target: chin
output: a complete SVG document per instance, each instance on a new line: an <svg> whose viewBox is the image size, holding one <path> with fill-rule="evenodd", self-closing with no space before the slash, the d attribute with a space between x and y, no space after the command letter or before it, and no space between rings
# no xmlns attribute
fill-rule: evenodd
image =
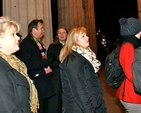
<svg viewBox="0 0 141 113"><path fill-rule="evenodd" d="M15 52L19 50L20 48L19 47L15 49Z"/></svg>
<svg viewBox="0 0 141 113"><path fill-rule="evenodd" d="M86 49L90 46L86 46L84 48Z"/></svg>

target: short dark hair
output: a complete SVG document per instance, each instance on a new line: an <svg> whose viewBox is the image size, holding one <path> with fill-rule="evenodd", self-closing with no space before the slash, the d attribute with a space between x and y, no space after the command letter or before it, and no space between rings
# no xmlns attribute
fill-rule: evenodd
<svg viewBox="0 0 141 113"><path fill-rule="evenodd" d="M37 29L38 25L38 23L42 23L43 25L43 20L41 19L35 19L31 21L28 26L28 33L30 33L34 27L35 28Z"/></svg>

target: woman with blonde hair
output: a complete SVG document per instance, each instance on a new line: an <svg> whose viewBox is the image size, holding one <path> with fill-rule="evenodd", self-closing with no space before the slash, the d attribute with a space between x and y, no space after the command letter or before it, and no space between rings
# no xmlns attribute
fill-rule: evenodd
<svg viewBox="0 0 141 113"><path fill-rule="evenodd" d="M62 86L62 106L63 113L107 113L107 112L104 101L103 96L101 84L99 79L97 73L101 64L96 58L96 56L94 52L90 49L89 44L89 38L86 33L86 28L82 27L77 27L79 28L74 28L68 33L67 40L64 47L62 49L60 53L60 60L61 62L60 67L60 71Z"/></svg>
<svg viewBox="0 0 141 113"><path fill-rule="evenodd" d="M38 98L36 89L32 82L28 76L27 71L27 69L24 63L19 60L13 53L14 53L19 50L19 43L20 37L17 36L17 32L18 33L20 29L20 25L15 21L9 19L11 18L7 17L3 17L0 17L0 104L1 102L0 108L0 112L3 113L37 113L38 103Z"/></svg>

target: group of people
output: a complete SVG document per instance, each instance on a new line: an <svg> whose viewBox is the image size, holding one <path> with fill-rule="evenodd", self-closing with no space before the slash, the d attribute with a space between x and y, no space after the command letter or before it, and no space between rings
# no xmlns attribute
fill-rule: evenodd
<svg viewBox="0 0 141 113"><path fill-rule="evenodd" d="M61 90L61 84L59 68L59 62L60 64L59 58L59 54L61 49L65 43L67 36L67 31L66 29L62 27L58 28L57 33L56 40L55 38L54 42L49 45L48 49L46 49L43 43L44 34L45 30L44 29L44 25L43 20L35 19L31 21L28 26L28 35L23 40L20 44L19 57L25 64L27 66L28 70L29 77L32 79L36 87L38 92L39 106L38 113L62 113L62 109Z"/></svg>
<svg viewBox="0 0 141 113"><path fill-rule="evenodd" d="M103 98L102 89L97 73L99 69L100 63L96 58L95 54L89 47L89 39L86 33L86 28L82 27L75 28L68 32L65 28L61 27L57 29L57 35L54 41L49 46L47 50L43 44L44 34L44 23L42 19L35 19L31 21L28 25L28 34L21 42L21 37L18 33L20 30L20 25L16 21L10 20L10 18L2 16L4 17L0 17L0 58L1 62L0 69L1 76L0 83L0 100L2 104L0 107L0 111L4 113L55 113L76 113L80 113L84 112L91 113L106 113L106 109Z"/></svg>
<svg viewBox="0 0 141 113"><path fill-rule="evenodd" d="M44 23L42 19L35 19L31 21L28 25L28 34L20 43L19 41L21 37L17 34L20 30L20 25L16 21L10 20L10 18L2 16L0 19L0 78L0 103L1 101L0 111L3 113L107 113L107 109L104 101L101 83L97 74L100 68L101 63L96 57L96 55L91 49L89 45L89 38L85 27L79 27L71 29L69 32L63 27L58 28L56 37L54 41L49 46L47 50L43 44L44 34ZM124 43L121 47L119 59L121 65L125 74L126 78L118 89L116 95L125 108L127 113L141 113L141 95L135 93L133 86L133 77L132 70L131 66L134 59L134 49L141 46L141 23L138 19L134 18L123 18L119 19L120 27L121 38ZM18 50L18 56L15 54Z"/></svg>

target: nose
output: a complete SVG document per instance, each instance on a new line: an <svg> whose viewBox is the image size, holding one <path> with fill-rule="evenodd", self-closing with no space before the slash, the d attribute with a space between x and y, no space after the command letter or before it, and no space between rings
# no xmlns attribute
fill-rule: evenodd
<svg viewBox="0 0 141 113"><path fill-rule="evenodd" d="M62 34L61 32L60 36L64 36L63 32Z"/></svg>
<svg viewBox="0 0 141 113"><path fill-rule="evenodd" d="M18 33L16 33L16 35L18 38L19 41L22 37L22 35Z"/></svg>
<svg viewBox="0 0 141 113"><path fill-rule="evenodd" d="M20 37L16 35L16 37L19 41L20 39Z"/></svg>

